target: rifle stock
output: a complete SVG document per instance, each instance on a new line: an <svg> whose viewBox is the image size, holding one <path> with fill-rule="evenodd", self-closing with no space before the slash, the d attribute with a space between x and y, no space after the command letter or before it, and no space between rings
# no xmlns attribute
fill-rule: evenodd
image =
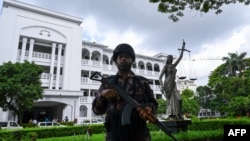
<svg viewBox="0 0 250 141"><path fill-rule="evenodd" d="M127 94L128 93L119 87L119 86L112 84L98 72L96 72L89 78L96 81L100 81L105 84L111 87L116 90L120 97L123 99L130 105L134 108L140 113L144 113L142 114L145 115L145 119L152 123L156 125L162 130L170 137L175 141L178 141L172 134L170 130L163 124L151 113L146 112L140 104L135 100ZM99 76L99 80L98 78Z"/></svg>

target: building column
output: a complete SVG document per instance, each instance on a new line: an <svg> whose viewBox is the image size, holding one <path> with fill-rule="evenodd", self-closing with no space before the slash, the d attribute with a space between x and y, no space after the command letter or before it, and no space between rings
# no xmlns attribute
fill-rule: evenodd
<svg viewBox="0 0 250 141"><path fill-rule="evenodd" d="M34 45L35 40L34 39L30 39L29 53L28 57L28 61L31 62L32 62L32 59L33 55L32 57Z"/></svg>
<svg viewBox="0 0 250 141"><path fill-rule="evenodd" d="M87 76L89 76L87 80L87 83L91 83L93 82L90 78L92 74L91 75L92 71L89 71L89 75ZM91 82L89 82L89 81L90 81Z"/></svg>
<svg viewBox="0 0 250 141"><path fill-rule="evenodd" d="M59 44L58 46L58 50L57 65L56 80L56 87L57 91L59 88L60 80L59 82L60 78L60 75L61 61L62 45L63 44Z"/></svg>
<svg viewBox="0 0 250 141"><path fill-rule="evenodd" d="M24 37L23 36L22 42L22 46L21 53L20 62L23 63L24 62L26 47L28 38Z"/></svg>
<svg viewBox="0 0 250 141"><path fill-rule="evenodd" d="M52 89L53 85L54 73L54 67L55 55L56 43L52 43L52 50L51 57L50 72L50 78L49 89Z"/></svg>
<svg viewBox="0 0 250 141"><path fill-rule="evenodd" d="M91 90L89 88L87 97L89 97L91 94Z"/></svg>
<svg viewBox="0 0 250 141"><path fill-rule="evenodd" d="M104 68L103 67L103 54L101 54L100 59L100 67Z"/></svg>
<svg viewBox="0 0 250 141"><path fill-rule="evenodd" d="M90 62L91 61L92 53L90 53L89 58Z"/></svg>

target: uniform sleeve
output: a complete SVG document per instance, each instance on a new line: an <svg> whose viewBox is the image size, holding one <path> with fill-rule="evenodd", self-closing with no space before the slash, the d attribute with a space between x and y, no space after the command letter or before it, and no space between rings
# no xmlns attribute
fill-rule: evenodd
<svg viewBox="0 0 250 141"><path fill-rule="evenodd" d="M101 92L104 88L102 84L99 89L97 94L92 103L92 108L93 112L97 115L101 115L105 113L107 108L108 102L102 95L101 97Z"/></svg>

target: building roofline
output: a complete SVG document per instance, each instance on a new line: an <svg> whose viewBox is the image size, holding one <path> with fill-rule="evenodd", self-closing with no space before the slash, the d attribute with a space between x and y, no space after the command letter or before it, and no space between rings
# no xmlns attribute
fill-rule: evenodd
<svg viewBox="0 0 250 141"><path fill-rule="evenodd" d="M82 40L82 44L86 44L92 46L92 45L102 48L106 49L107 48L109 47L105 45L99 43L93 42Z"/></svg>
<svg viewBox="0 0 250 141"><path fill-rule="evenodd" d="M15 0L4 0L3 3L3 7L14 7L29 11L45 15L69 21L76 23L79 25L81 25L83 21L83 19L81 18L76 17L69 15L61 13L46 9L36 6L22 2Z"/></svg>

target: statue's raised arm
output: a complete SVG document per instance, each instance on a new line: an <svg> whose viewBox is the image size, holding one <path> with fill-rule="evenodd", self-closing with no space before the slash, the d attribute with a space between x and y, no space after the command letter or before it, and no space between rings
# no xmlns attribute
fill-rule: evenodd
<svg viewBox="0 0 250 141"><path fill-rule="evenodd" d="M178 65L182 58L184 53L184 51L189 51L185 49L185 44L186 44L184 40L183 41L182 48L177 50L181 50L180 55L177 59L173 65L176 66Z"/></svg>

